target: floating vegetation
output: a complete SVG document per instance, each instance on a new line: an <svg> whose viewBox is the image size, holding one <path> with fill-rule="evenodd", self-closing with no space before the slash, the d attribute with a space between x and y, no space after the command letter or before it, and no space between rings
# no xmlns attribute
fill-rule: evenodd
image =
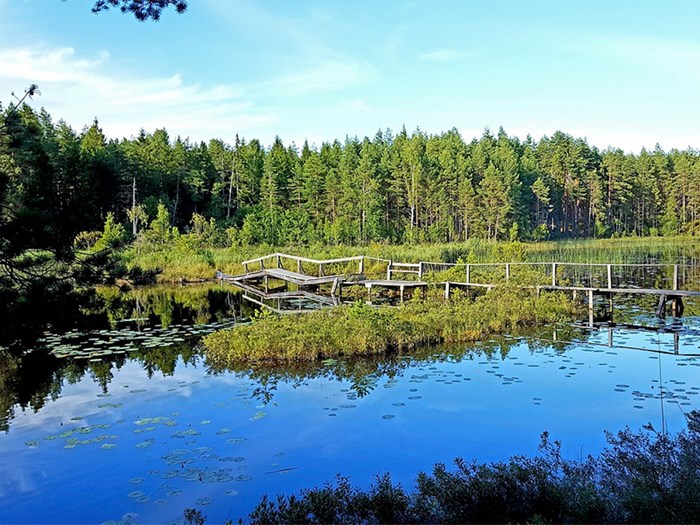
<svg viewBox="0 0 700 525"><path fill-rule="evenodd" d="M194 429L187 429L185 430L177 431L172 434L171 437L176 438L185 438L189 436L196 436L201 434L200 432Z"/></svg>
<svg viewBox="0 0 700 525"><path fill-rule="evenodd" d="M204 483L219 483L231 481L234 479L229 472L231 469L219 469L211 467L203 468L192 468L183 469L178 472L177 476L188 481L198 481Z"/></svg>
<svg viewBox="0 0 700 525"><path fill-rule="evenodd" d="M204 497L196 500L196 503L201 506L204 506L209 505L213 502L213 498L209 497Z"/></svg>
<svg viewBox="0 0 700 525"><path fill-rule="evenodd" d="M141 426L143 425L162 424L166 426L174 426L178 423L176 421L170 418L166 417L155 417L153 418L141 418L136 420L134 424Z"/></svg>
<svg viewBox="0 0 700 525"><path fill-rule="evenodd" d="M30 448L37 448L39 445L39 441L37 440L29 440L31 441L26 441L25 444L27 446Z"/></svg>
<svg viewBox="0 0 700 525"><path fill-rule="evenodd" d="M62 335L50 335L40 340L40 344L48 348L54 356L61 358L84 360L96 365L107 359L112 359L129 353L160 348L169 348L179 344L196 341L202 336L236 324L235 320L231 319L225 321L199 325L188 326L180 324L164 328L146 327L140 330L126 328L110 330L98 330L90 332L72 331Z"/></svg>
<svg viewBox="0 0 700 525"><path fill-rule="evenodd" d="M123 404L121 403L106 403L98 405L98 408L118 408L123 406Z"/></svg>

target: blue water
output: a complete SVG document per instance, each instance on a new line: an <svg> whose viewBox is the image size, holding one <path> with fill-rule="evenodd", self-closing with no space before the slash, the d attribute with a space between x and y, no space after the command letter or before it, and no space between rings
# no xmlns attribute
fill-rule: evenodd
<svg viewBox="0 0 700 525"><path fill-rule="evenodd" d="M562 344L541 340L513 339L505 353L485 354L478 346L457 359L448 357L437 347L433 356L404 359L395 376L376 374L354 382L337 378L332 372L311 378L282 380L267 386L271 396L265 404L259 394L260 382L241 372L210 372L200 357L186 364L180 359L172 376L157 372L149 379L142 362L130 361L113 370L106 394L90 374L62 386L60 393L37 412L16 408L9 432L0 435L0 523L33 523L172 522L182 519L183 508L196 507L214 524L247 516L263 494L287 493L333 480L337 474L348 475L355 484L367 487L377 474L388 471L395 480L410 488L419 470L429 470L435 462L450 463L455 457L481 461L503 460L514 454L534 455L543 430L562 443L563 456L571 459L599 452L605 444L604 430L638 429L646 423L675 432L685 427L683 412L698 408L700 356L700 335L685 327L678 337L678 355L673 355L675 334L614 329L610 346L608 329L595 330L576 343Z"/></svg>

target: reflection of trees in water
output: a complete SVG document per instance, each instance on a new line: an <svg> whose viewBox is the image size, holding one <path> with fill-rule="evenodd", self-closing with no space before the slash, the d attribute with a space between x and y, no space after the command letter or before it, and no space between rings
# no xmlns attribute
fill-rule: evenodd
<svg viewBox="0 0 700 525"><path fill-rule="evenodd" d="M195 366L201 358L198 346L191 341L184 341L172 346L149 348L99 361L60 359L46 353L36 352L20 357L0 353L0 430L8 431L17 407L37 412L43 408L49 399L58 399L64 384L75 384L88 376L106 393L115 374L130 361L139 362L148 379L159 373L168 376L174 376L178 363ZM389 355L347 359L331 359L319 362L265 363L241 363L231 368L217 369L208 364L208 373L216 375L232 372L246 377L257 383L252 396L268 404L274 397L279 383L289 383L296 389L311 380L324 378L330 381L347 381L351 392L360 397L370 395L381 381L402 376L407 369L417 363L435 363L487 357L494 359L505 359L517 338L506 337L491 337L488 341L468 346L428 346L417 349L408 354L395 353ZM563 352L571 344L567 342L581 335L573 327L565 327L559 333L559 341L551 343L527 338L529 349L551 347ZM543 327L538 331L531 330L521 336L541 335L543 339L551 339L552 328Z"/></svg>
<svg viewBox="0 0 700 525"><path fill-rule="evenodd" d="M136 288L123 293L114 288L103 288L97 291L104 303L103 309L111 326L115 327L118 321L125 319L136 319L140 325L156 322L165 328L186 320L195 324L204 324L214 321L220 321L226 318L248 316L253 312L250 306L242 302L238 291L227 285L208 284L193 286L159 286Z"/></svg>
<svg viewBox="0 0 700 525"><path fill-rule="evenodd" d="M0 431L8 431L15 414L16 407L37 412L45 406L48 400L55 400L59 397L64 384L75 384L88 376L99 386L103 393L108 393L110 384L115 374L129 361L138 361L149 379L159 372L166 376L172 376L179 361L192 365L196 364L198 356L197 348L186 342L174 346L144 349L126 356L115 356L108 360L94 361L56 358L51 355L36 353L20 357L0 353Z"/></svg>
<svg viewBox="0 0 700 525"><path fill-rule="evenodd" d="M358 397L367 396L377 387L380 379L390 380L403 375L405 371L419 363L426 364L448 362L458 362L484 357L491 359L505 359L514 345L518 343L520 338L526 338L530 351L547 348L562 352L571 346L571 341L581 337L583 332L573 326L563 326L558 329L557 341L552 341L552 327L541 327L519 332L519 336L494 336L485 341L468 345L453 345L425 346L406 353L397 352L386 355L331 359L320 361L268 362L248 362L242 361L231 366L218 368L207 362L209 373L220 374L231 372L245 376L257 384L253 394L260 401L268 403L273 399L279 383L289 383L295 388L305 385L310 380L323 378L328 380L347 381L350 385L348 389Z"/></svg>

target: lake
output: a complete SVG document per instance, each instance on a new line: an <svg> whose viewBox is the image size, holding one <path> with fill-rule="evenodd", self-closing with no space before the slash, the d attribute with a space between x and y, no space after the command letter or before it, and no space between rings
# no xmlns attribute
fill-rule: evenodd
<svg viewBox="0 0 700 525"><path fill-rule="evenodd" d="M0 371L0 449L4 458L0 467L0 523L95 523L178 522L185 508L198 508L212 524L246 517L263 494L287 493L333 481L339 473L366 488L378 473L391 472L393 479L410 488L417 473L439 462L449 463L456 457L483 462L503 460L515 454L536 455L542 431L561 441L565 459L598 453L605 444L604 430L637 429L650 422L657 430L677 431L685 427L684 413L699 407L700 318L691 316L652 330L613 327L540 327L528 334L512 335L461 347L432 347L409 355L351 361L335 360L270 369L259 366L238 370L213 370L198 352L197 341L204 333L248 319L253 311L225 286L195 288L147 289L126 294L103 290L108 308L91 314L83 326L66 334L47 334L43 343L65 357L3 362ZM659 325L644 312L629 306L628 317Z"/></svg>

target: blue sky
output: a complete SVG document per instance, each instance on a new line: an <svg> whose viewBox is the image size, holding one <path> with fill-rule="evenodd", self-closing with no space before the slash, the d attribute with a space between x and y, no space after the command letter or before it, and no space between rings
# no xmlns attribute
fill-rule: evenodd
<svg viewBox="0 0 700 525"><path fill-rule="evenodd" d="M31 83L38 83L42 94L32 103L79 130L97 116L106 136L120 138L165 127L173 138L178 135L195 140L219 138L232 143L236 133L247 139L258 138L268 146L277 134L287 143L314 143L353 136L373 136L379 128L439 133L455 126L466 140L502 126L510 135L541 137L560 130L582 137L601 149L611 145L633 152L660 144L664 149L700 146L700 1L588 0L338 1L190 0L186 15L166 12L159 23L142 23L115 10L94 16L91 0L0 0L0 100L7 105L12 91L20 92Z"/></svg>

